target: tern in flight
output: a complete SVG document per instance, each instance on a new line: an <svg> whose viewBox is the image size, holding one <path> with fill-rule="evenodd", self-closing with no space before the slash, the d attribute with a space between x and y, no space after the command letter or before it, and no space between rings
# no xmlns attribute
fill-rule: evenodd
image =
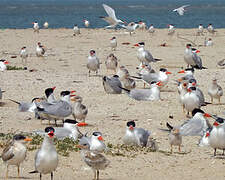
<svg viewBox="0 0 225 180"><path fill-rule="evenodd" d="M191 5L184 5L178 8L173 10L173 11L178 13L180 16L184 15L184 12L187 10L185 8Z"/></svg>

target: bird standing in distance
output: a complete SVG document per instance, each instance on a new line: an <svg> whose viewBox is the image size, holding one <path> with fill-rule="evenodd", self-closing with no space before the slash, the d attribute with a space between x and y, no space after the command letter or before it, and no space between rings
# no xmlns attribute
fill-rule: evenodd
<svg viewBox="0 0 225 180"><path fill-rule="evenodd" d="M35 32L39 33L39 25L37 21L34 22L32 23L33 25L34 34Z"/></svg>
<svg viewBox="0 0 225 180"><path fill-rule="evenodd" d="M10 142L9 143L4 149L1 156L3 161L7 164L6 179L8 178L8 171L9 165L13 165L17 166L18 174L18 178L20 178L20 164L24 161L26 157L27 149L25 143L32 140L32 139L26 137L20 134L18 134L14 136L12 141Z"/></svg>
<svg viewBox="0 0 225 180"><path fill-rule="evenodd" d="M86 19L83 20L83 21L86 28L88 28L90 24L88 20Z"/></svg>
<svg viewBox="0 0 225 180"><path fill-rule="evenodd" d="M202 35L203 37L204 33L203 35L204 31L204 28L202 24L199 24L199 26L197 30L197 34L198 36Z"/></svg>
<svg viewBox="0 0 225 180"><path fill-rule="evenodd" d="M80 30L77 24L75 24L73 30L74 34L73 32L73 36L79 35L80 34Z"/></svg>
<svg viewBox="0 0 225 180"><path fill-rule="evenodd" d="M208 89L208 93L211 98L211 103L213 103L213 98L218 99L219 105L220 103L220 99L223 94L223 90L221 86L217 84L217 79L215 78L213 78L212 82Z"/></svg>
<svg viewBox="0 0 225 180"><path fill-rule="evenodd" d="M117 68L118 64L118 61L116 56L112 53L111 54L110 53L108 57L107 55L107 58L105 62L106 67L107 71L107 75L108 74L108 70L113 70L115 75L116 73Z"/></svg>
<svg viewBox="0 0 225 180"><path fill-rule="evenodd" d="M117 46L117 40L115 36L111 38L110 41L110 45L112 50L115 51Z"/></svg>
<svg viewBox="0 0 225 180"><path fill-rule="evenodd" d="M26 66L27 62L28 54L25 46L23 47L22 47L20 52L20 56L22 60L22 64L25 64Z"/></svg>
<svg viewBox="0 0 225 180"><path fill-rule="evenodd" d="M44 28L47 29L48 29L49 25L50 24L46 21L43 25Z"/></svg>
<svg viewBox="0 0 225 180"><path fill-rule="evenodd" d="M46 53L46 49L39 41L36 48L36 56L39 57L44 57L45 51Z"/></svg>
<svg viewBox="0 0 225 180"><path fill-rule="evenodd" d="M89 57L88 55L87 67L89 71L88 74L89 72L89 78L90 76L91 71L97 72L96 73L97 76L98 72L99 68L100 70L100 62L97 56L96 55L95 50L91 50L90 53Z"/></svg>
<svg viewBox="0 0 225 180"><path fill-rule="evenodd" d="M173 146L178 146L179 153L180 151L181 153L182 138L181 134L180 136L180 132L179 128L171 126L167 121L167 124L166 124L169 130L170 130L169 137L169 141L171 148L171 153L173 153Z"/></svg>
<svg viewBox="0 0 225 180"><path fill-rule="evenodd" d="M154 26L153 25L152 23L148 29L148 31L152 36L154 34L155 30Z"/></svg>

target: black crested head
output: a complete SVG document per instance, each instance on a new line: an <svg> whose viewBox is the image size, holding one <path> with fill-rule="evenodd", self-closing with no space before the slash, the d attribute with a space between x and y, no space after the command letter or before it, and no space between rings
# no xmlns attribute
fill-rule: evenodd
<svg viewBox="0 0 225 180"><path fill-rule="evenodd" d="M31 102L35 102L33 101L37 100L41 98L33 98Z"/></svg>
<svg viewBox="0 0 225 180"><path fill-rule="evenodd" d="M90 50L90 53L95 53L95 50Z"/></svg>
<svg viewBox="0 0 225 180"><path fill-rule="evenodd" d="M5 62L6 60L5 59L1 59L0 62Z"/></svg>
<svg viewBox="0 0 225 180"><path fill-rule="evenodd" d="M217 122L221 124L224 123L224 119L219 117L216 119Z"/></svg>
<svg viewBox="0 0 225 180"><path fill-rule="evenodd" d="M189 44L186 44L187 47L191 47L193 45Z"/></svg>
<svg viewBox="0 0 225 180"><path fill-rule="evenodd" d="M59 94L62 96L70 95L70 91L63 91Z"/></svg>
<svg viewBox="0 0 225 180"><path fill-rule="evenodd" d="M144 42L140 42L137 44L141 45L145 45L145 43Z"/></svg>
<svg viewBox="0 0 225 180"><path fill-rule="evenodd" d="M52 127L46 127L45 130L46 133L48 133L52 131L55 132L55 129Z"/></svg>
<svg viewBox="0 0 225 180"><path fill-rule="evenodd" d="M20 134L17 134L13 136L13 139L16 140L22 140L26 139L26 137Z"/></svg>
<svg viewBox="0 0 225 180"><path fill-rule="evenodd" d="M203 110L195 108L192 112L192 116L193 116L197 113L201 113L204 114L205 112Z"/></svg>
<svg viewBox="0 0 225 180"><path fill-rule="evenodd" d="M113 38L112 36L112 39L116 39L115 35Z"/></svg>
<svg viewBox="0 0 225 180"><path fill-rule="evenodd" d="M128 122L127 123L127 127L133 126L134 128L136 125L134 121L130 121Z"/></svg>
<svg viewBox="0 0 225 180"><path fill-rule="evenodd" d="M163 68L159 68L161 69L159 71L163 72L167 72L167 69Z"/></svg>
<svg viewBox="0 0 225 180"><path fill-rule="evenodd" d="M104 76L103 79L103 81L106 81L106 78L108 77Z"/></svg>
<svg viewBox="0 0 225 180"><path fill-rule="evenodd" d="M196 83L196 80L195 79L191 79L190 78L189 83Z"/></svg>
<svg viewBox="0 0 225 180"><path fill-rule="evenodd" d="M113 75L114 78L119 78L119 76L117 75Z"/></svg>
<svg viewBox="0 0 225 180"><path fill-rule="evenodd" d="M47 98L54 92L54 89L52 88L48 88L45 90L45 94Z"/></svg>
<svg viewBox="0 0 225 180"><path fill-rule="evenodd" d="M194 48L190 48L193 50L191 51L196 51L198 49Z"/></svg>
<svg viewBox="0 0 225 180"><path fill-rule="evenodd" d="M196 90L196 87L190 87L191 90L194 91Z"/></svg>
<svg viewBox="0 0 225 180"><path fill-rule="evenodd" d="M156 84L158 82L154 81L151 81L150 85L151 84Z"/></svg>
<svg viewBox="0 0 225 180"><path fill-rule="evenodd" d="M79 123L75 120L70 119L67 119L63 122L65 123L76 124Z"/></svg>
<svg viewBox="0 0 225 180"><path fill-rule="evenodd" d="M102 133L100 132L93 132L93 134L91 135L98 136L102 136Z"/></svg>

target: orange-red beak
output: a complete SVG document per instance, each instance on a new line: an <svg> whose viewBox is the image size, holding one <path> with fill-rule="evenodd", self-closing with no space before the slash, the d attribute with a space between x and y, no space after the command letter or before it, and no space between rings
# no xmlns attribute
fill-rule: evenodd
<svg viewBox="0 0 225 180"><path fill-rule="evenodd" d="M193 86L196 86L196 83L192 83Z"/></svg>
<svg viewBox="0 0 225 180"><path fill-rule="evenodd" d="M128 127L130 128L128 129L133 130L134 129L132 125Z"/></svg>
<svg viewBox="0 0 225 180"><path fill-rule="evenodd" d="M205 136L205 137L209 137L210 135L210 133L208 131Z"/></svg>
<svg viewBox="0 0 225 180"><path fill-rule="evenodd" d="M9 62L8 61L4 61L4 64L9 64Z"/></svg>
<svg viewBox="0 0 225 180"><path fill-rule="evenodd" d="M77 124L78 127L87 126L88 124L84 122L81 122Z"/></svg>
<svg viewBox="0 0 225 180"><path fill-rule="evenodd" d="M139 44L138 44L133 45L139 47Z"/></svg>
<svg viewBox="0 0 225 180"><path fill-rule="evenodd" d="M213 124L215 127L219 126L219 124L215 121Z"/></svg>
<svg viewBox="0 0 225 180"><path fill-rule="evenodd" d="M191 92L191 89L189 88L186 90L189 92Z"/></svg>
<svg viewBox="0 0 225 180"><path fill-rule="evenodd" d="M155 84L158 86L162 86L163 85L161 81L160 81Z"/></svg>
<svg viewBox="0 0 225 180"><path fill-rule="evenodd" d="M101 135L100 137L99 135L98 140L103 141L103 139Z"/></svg>
<svg viewBox="0 0 225 180"><path fill-rule="evenodd" d="M48 132L49 137L52 138L54 137L54 132L52 130L49 134Z"/></svg>
<svg viewBox="0 0 225 180"><path fill-rule="evenodd" d="M204 113L204 117L211 117L211 115L207 113Z"/></svg>
<svg viewBox="0 0 225 180"><path fill-rule="evenodd" d="M172 74L172 73L167 71L166 74Z"/></svg>
<svg viewBox="0 0 225 180"><path fill-rule="evenodd" d="M54 91L56 87L57 86L55 86L51 88L53 89Z"/></svg>
<svg viewBox="0 0 225 180"><path fill-rule="evenodd" d="M32 141L32 139L30 138L25 138L24 141L29 142L27 141Z"/></svg>
<svg viewBox="0 0 225 180"><path fill-rule="evenodd" d="M177 73L185 73L185 70L182 70Z"/></svg>
<svg viewBox="0 0 225 180"><path fill-rule="evenodd" d="M201 50L197 50L196 53L199 53L200 51Z"/></svg>

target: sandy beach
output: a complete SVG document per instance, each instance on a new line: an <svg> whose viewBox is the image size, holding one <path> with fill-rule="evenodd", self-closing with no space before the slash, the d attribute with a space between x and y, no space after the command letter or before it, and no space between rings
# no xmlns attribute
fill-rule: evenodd
<svg viewBox="0 0 225 180"><path fill-rule="evenodd" d="M35 34L32 29L19 30L11 29L0 30L0 50L1 58L7 59L11 66L23 67L19 54L21 47L26 46L29 54L27 66L29 70L19 71L11 70L0 72L1 77L0 86L5 92L2 101L6 104L0 108L0 133L17 132L31 132L36 129L43 129L49 124L43 125L34 118L34 114L18 112L17 105L6 99L13 99L19 101L29 102L34 97L43 97L45 88L56 86L54 94L58 97L61 90L76 90L76 94L83 97L83 103L88 107L89 111L86 121L90 126L79 128L82 133L86 132L101 131L106 144L121 144L126 127L126 121L135 120L137 127L142 127L151 131L151 135L158 143L160 152L139 153L136 157L106 156L111 162L110 167L100 173L100 180L129 180L133 179L146 180L152 179L165 180L215 179L220 180L225 178L224 169L225 165L224 156L213 157L213 149L209 147L197 147L199 137L183 137L182 153L177 153L178 149L174 148L175 153L171 154L161 152L170 152L170 147L168 141L168 133L159 130L159 128L166 128L166 122L176 125L180 125L187 119L178 100L179 96L174 81L181 76L177 72L186 65L183 58L185 47L189 40L193 41L201 52L199 54L203 61L203 65L209 69L195 71L195 75L208 103L210 99L207 91L213 77L217 77L220 85L225 88L224 69L218 67L217 62L224 58L225 29L218 29L216 35L212 36L195 36L197 29L178 29L173 37L167 36L167 29L157 29L153 36L146 32L137 31L131 36L123 30L81 29L80 36L73 36L73 29L52 29L40 30L40 34ZM172 73L167 87L163 88L161 95L162 101L146 102L141 102L133 100L124 93L119 95L111 95L104 92L102 81L102 76L106 75L105 59L112 52L109 46L109 38L117 37L118 46L114 53L119 60L119 65L125 65L132 76L137 74L136 66L140 64L136 57L137 49L133 45L144 40L147 51L150 50L154 57L162 59L162 61L152 64L153 69L157 70L161 67L165 67ZM78 152L71 152L69 157L59 156L59 164L53 180L84 180L93 178L93 173L91 169L87 169ZM99 75L88 77L88 71L86 67L87 57L91 49L95 50L97 55L102 63ZM39 174L29 174L28 172L34 170L34 161L35 151L28 151L26 160L22 165L22 170L21 174L24 179L39 179ZM205 112L223 116L225 101L223 96L220 105L213 104L202 108ZM42 58L35 57L36 42L40 42L47 47L46 57ZM205 37L212 37L214 44L211 48L203 46ZM0 179L4 179L6 167L0 159ZM10 167L10 179L17 179L16 168ZM137 81L137 88L143 88L143 82ZM44 175L43 180L50 179L50 175ZM166 42L168 46L163 48L159 45ZM36 69L36 72L29 72L30 69ZM122 45L127 41L130 45ZM174 119L168 119L171 114ZM14 54L18 58L11 58ZM176 37L178 32L181 38ZM208 119L213 124L213 119ZM218 150L219 155L223 152Z"/></svg>

